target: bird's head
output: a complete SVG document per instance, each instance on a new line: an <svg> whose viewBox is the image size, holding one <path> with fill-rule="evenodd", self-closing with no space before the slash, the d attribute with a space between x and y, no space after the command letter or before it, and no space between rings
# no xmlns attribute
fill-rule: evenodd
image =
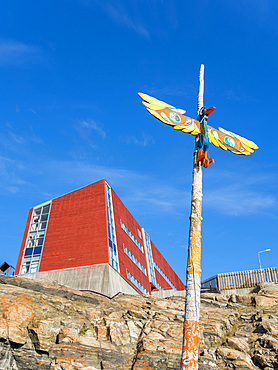
<svg viewBox="0 0 278 370"><path fill-rule="evenodd" d="M205 115L207 118L208 116L209 115L217 108L213 107L207 108L203 106L203 107L200 108L197 113L197 117L200 122L204 119Z"/></svg>

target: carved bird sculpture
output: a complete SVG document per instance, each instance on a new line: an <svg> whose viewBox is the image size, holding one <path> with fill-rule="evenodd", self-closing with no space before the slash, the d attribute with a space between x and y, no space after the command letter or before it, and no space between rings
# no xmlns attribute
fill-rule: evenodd
<svg viewBox="0 0 278 370"><path fill-rule="evenodd" d="M179 109L155 98L143 93L138 93L147 109L152 115L161 121L177 130L197 136L198 152L195 161L196 164L200 163L203 167L207 168L210 163L214 163L213 159L207 157L207 149L209 142L224 150L228 150L235 154L248 155L254 152L254 149L258 149L258 146L253 142L238 135L224 129L220 127L216 129L206 124L208 117L216 108L214 107L208 108L202 107L198 113L198 120L185 116L186 111L182 109Z"/></svg>

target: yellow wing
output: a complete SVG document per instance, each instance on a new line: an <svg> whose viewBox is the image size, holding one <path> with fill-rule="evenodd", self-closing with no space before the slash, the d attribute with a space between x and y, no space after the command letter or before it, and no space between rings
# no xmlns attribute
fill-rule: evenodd
<svg viewBox="0 0 278 370"><path fill-rule="evenodd" d="M209 141L215 145L215 146L220 147L224 150L228 150L235 154L249 155L254 152L254 149L258 149L258 146L253 142L238 135L219 127L218 130L208 125L208 133Z"/></svg>
<svg viewBox="0 0 278 370"><path fill-rule="evenodd" d="M151 114L158 119L166 124L171 126L175 129L180 130L184 132L189 133L193 135L197 135L201 133L200 127L200 123L196 120L186 116L184 116L185 110L178 109L162 101L156 99L146 94L138 93L141 98L143 99L143 103L147 108L150 114Z"/></svg>
<svg viewBox="0 0 278 370"><path fill-rule="evenodd" d="M195 135L201 134L200 122L184 115L185 111L181 109L178 109L164 102L142 93L138 93L143 100L143 104L146 106L148 111L155 117L166 124L171 126L175 129ZM216 146L221 148L224 150L228 150L235 154L240 154L249 155L254 152L254 149L258 149L258 146L253 142L238 135L224 129L220 128L218 130L208 125L208 133L209 141Z"/></svg>

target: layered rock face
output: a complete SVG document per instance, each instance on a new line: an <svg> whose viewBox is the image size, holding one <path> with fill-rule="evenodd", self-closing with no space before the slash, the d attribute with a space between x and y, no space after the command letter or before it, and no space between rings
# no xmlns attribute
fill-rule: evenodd
<svg viewBox="0 0 278 370"><path fill-rule="evenodd" d="M112 299L90 292L80 292L63 286L52 281L42 280L33 281L16 277L8 277L0 275L0 369L23 370L40 369L44 370L107 369L127 370L160 369L180 369L184 304L184 297L175 297L161 299L145 296L118 295ZM278 286L274 284L264 284L256 294L227 296L209 293L201 295L201 330L199 366L201 370L210 369L278 369Z"/></svg>

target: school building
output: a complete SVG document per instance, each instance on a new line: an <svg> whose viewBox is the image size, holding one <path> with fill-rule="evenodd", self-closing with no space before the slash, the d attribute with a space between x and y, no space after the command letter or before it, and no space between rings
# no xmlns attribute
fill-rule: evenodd
<svg viewBox="0 0 278 370"><path fill-rule="evenodd" d="M111 297L120 292L131 294L150 294L154 291L172 290L181 292L186 287L153 243L147 231L140 226L104 178L99 181L43 203L30 209L28 215L21 246L15 271L15 275L33 279L45 277L79 290L89 290L101 293Z"/></svg>

